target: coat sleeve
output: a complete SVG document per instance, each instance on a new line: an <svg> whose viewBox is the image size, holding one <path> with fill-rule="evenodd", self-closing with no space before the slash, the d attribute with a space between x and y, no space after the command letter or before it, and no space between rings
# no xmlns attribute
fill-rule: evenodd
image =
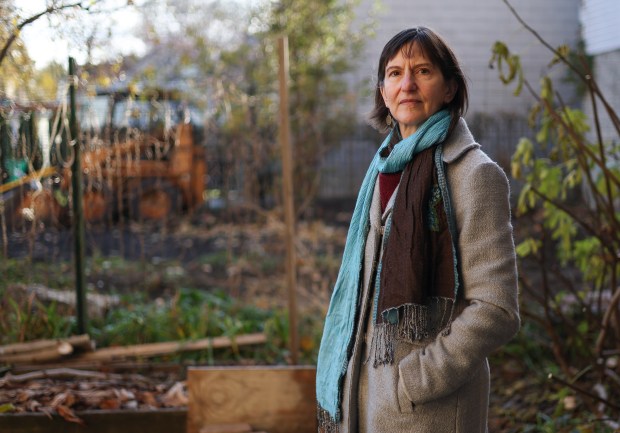
<svg viewBox="0 0 620 433"><path fill-rule="evenodd" d="M455 176L450 178L452 200L456 213L462 286L466 306L453 321L450 332L446 335L441 334L424 348L415 349L399 363L400 380L409 399L415 404L422 404L450 394L466 382L481 366L489 354L512 338L520 327L518 304L517 270L510 211L508 181L502 169L480 152L469 152L476 163L466 169L455 169Z"/></svg>

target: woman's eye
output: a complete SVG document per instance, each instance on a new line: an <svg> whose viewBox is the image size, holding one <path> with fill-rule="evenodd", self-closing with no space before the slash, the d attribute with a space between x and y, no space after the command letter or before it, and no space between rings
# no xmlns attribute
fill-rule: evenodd
<svg viewBox="0 0 620 433"><path fill-rule="evenodd" d="M429 72L431 72L429 68L420 68L418 71L419 74L426 75L431 73Z"/></svg>
<svg viewBox="0 0 620 433"><path fill-rule="evenodd" d="M389 77L395 77L399 75L399 71L398 71L392 70L394 71L390 71L388 74Z"/></svg>

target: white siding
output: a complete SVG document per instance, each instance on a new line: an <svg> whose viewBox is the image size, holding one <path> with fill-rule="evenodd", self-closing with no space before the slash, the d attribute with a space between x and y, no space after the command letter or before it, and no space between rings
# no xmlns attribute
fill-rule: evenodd
<svg viewBox="0 0 620 433"><path fill-rule="evenodd" d="M615 50L620 49L620 0L583 0L583 4L580 13L580 18L582 26L582 31L587 53L593 55L599 54Z"/></svg>
<svg viewBox="0 0 620 433"><path fill-rule="evenodd" d="M618 79L618 72L620 69L620 49L597 55L594 58L594 64L595 78L598 86L601 90L610 106L615 110L616 114L620 114L620 82ZM602 104L598 100L597 107L602 138L604 142L618 141L620 137ZM584 99L584 110L591 121L590 137L593 141L597 139L596 132L592 119L594 119L594 114L590 96L586 95Z"/></svg>

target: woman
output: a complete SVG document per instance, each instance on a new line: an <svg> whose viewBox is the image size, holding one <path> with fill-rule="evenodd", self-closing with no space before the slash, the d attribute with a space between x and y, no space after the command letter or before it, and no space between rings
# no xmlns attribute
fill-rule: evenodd
<svg viewBox="0 0 620 433"><path fill-rule="evenodd" d="M404 432L486 432L490 373L486 356L513 337L519 328L516 264L510 214L508 181L503 171L479 148L462 117L467 107L467 89L463 73L450 47L431 29L420 27L401 31L386 44L380 57L373 120L381 129L390 131L371 163L361 188L348 233L342 262L326 319L317 368L317 397L319 408L319 430L363 433Z"/></svg>

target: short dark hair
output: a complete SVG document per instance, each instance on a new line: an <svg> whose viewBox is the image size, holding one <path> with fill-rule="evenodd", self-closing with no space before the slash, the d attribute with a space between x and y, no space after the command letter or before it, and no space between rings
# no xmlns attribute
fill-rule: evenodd
<svg viewBox="0 0 620 433"><path fill-rule="evenodd" d="M451 117L449 132L453 130L461 116L465 114L468 104L468 95L467 86L464 74L454 53L440 35L428 28L421 26L404 30L395 35L384 47L379 60L375 93L375 104L370 116L371 123L380 131L384 132L388 130L389 126L386 121L389 111L380 92L384 84L386 64L393 59L401 49L405 57L411 57L414 43L418 46L424 55L428 59L441 70L444 80L449 81L453 79L457 86L456 92L452 100L446 107L450 113Z"/></svg>

